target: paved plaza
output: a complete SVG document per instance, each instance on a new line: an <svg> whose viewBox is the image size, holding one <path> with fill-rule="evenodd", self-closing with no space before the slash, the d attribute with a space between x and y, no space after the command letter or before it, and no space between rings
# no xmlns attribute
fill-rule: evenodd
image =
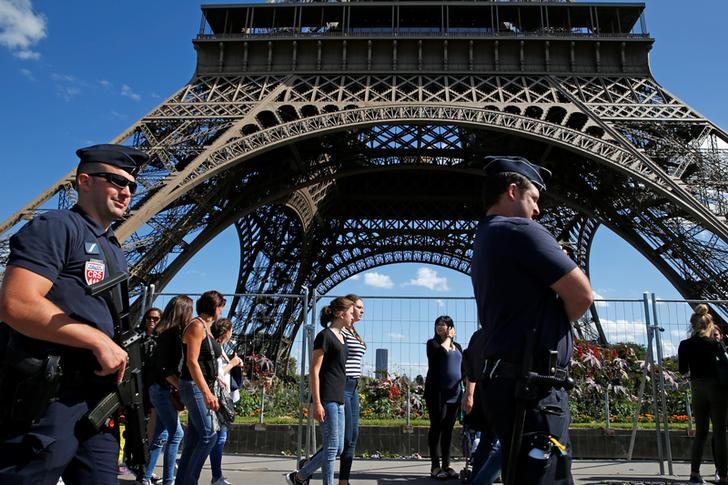
<svg viewBox="0 0 728 485"><path fill-rule="evenodd" d="M655 462L597 461L578 460L574 463L573 472L576 485L619 484L686 484L689 471L689 464L685 462L673 463L673 475L659 476L659 465ZM354 463L351 479L352 485L432 485L440 482L429 478L429 462L425 460L370 460L356 459ZM295 465L295 459L290 457L256 456L250 455L225 455L223 466L225 476L235 485L285 485L285 473L292 470ZM208 462L203 469L199 484L206 485L210 484L211 476ZM706 463L701 470L707 480L714 471L712 463ZM120 483L130 485L135 483L132 477L126 476ZM311 485L321 484L320 474L316 473ZM456 462L453 467L457 470L462 469L462 462ZM462 484L460 480L450 480L450 485ZM161 468L157 466L157 473L161 475ZM665 462L665 474L669 470Z"/></svg>

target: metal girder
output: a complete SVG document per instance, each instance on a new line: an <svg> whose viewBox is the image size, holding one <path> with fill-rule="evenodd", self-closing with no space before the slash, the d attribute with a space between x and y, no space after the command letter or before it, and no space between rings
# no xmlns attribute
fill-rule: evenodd
<svg viewBox="0 0 728 485"><path fill-rule="evenodd" d="M234 224L239 236L239 274L235 293L295 294L305 285L326 292L348 277L374 267L395 262L428 262L468 274L475 223L482 210L479 191L483 155L518 153L553 169L554 178L543 198L543 222L560 239L574 242L577 262L588 272L591 244L598 227L604 223L648 258L688 298L725 299L728 292L728 192L728 135L663 88L630 55L648 50L651 39L626 32L610 37L596 31L577 35L550 27L519 40L520 32L473 34L475 41L451 38L451 44L437 42L438 54L422 51L434 34L393 44L372 34L375 43L354 54L355 46L367 46L365 34L346 47L336 62L323 56L320 40L315 48L319 66L341 65L340 71L304 72L303 33L290 45L273 35L267 47L250 33L226 40L241 42L240 51L198 40L205 57L219 48L218 66L204 64L187 84L115 139L144 149L152 156L138 177L141 190L135 195L129 217L116 227L129 257L134 286L154 282L161 290L194 254L224 229ZM266 334L263 347L276 359L286 355L304 313L298 300L265 298L235 299L232 313L236 334ZM30 218L55 196L59 207L68 207L74 200L71 172L0 226L0 259L4 266L8 236L19 221ZM586 338L605 340L595 310L577 329ZM233 64L245 67L248 53L270 67L269 72L226 72ZM492 69L479 69L473 45L493 45ZM509 72L500 72L499 53L519 60ZM369 68L356 71L347 60L369 56ZM551 54L567 61L568 66L555 72L548 64ZM290 72L276 71L287 55L293 55ZM387 68L377 67L377 56L392 56ZM591 35L604 43L578 43ZM274 46L291 46L295 50L281 54ZM461 69L447 58L467 61ZM623 34L621 47L613 41Z"/></svg>

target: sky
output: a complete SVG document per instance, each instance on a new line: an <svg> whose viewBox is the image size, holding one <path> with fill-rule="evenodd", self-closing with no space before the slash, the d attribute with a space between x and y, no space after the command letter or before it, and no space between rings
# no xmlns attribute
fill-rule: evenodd
<svg viewBox="0 0 728 485"><path fill-rule="evenodd" d="M0 91L1 95L0 138L3 142L0 219L4 220L76 166L75 151L78 147L110 141L191 79L196 61L192 41L201 24L200 2L187 0L113 1L0 0ZM664 87L723 128L728 128L728 63L726 59L728 4L725 0L702 0L688 3L681 0L647 0L646 27L656 41L649 60L654 75ZM591 275L594 292L603 298L640 298L646 290L662 298L680 298L678 294L648 262L608 230L601 228L593 245ZM438 298L473 295L468 277L440 267L406 264L371 269L339 285L331 292L339 294L428 296ZM180 272L165 291L194 293L211 287L228 294L235 289L238 240L230 229L213 241Z"/></svg>

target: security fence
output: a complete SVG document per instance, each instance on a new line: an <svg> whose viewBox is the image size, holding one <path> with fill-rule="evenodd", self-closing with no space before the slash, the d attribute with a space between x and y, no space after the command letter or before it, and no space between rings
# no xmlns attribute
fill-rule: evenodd
<svg viewBox="0 0 728 485"><path fill-rule="evenodd" d="M572 393L572 414L576 420L602 424L607 430L616 421L631 423L633 439L626 459L631 457L638 422L647 422L654 426L661 471L665 459L671 472L672 465L667 432L674 423L684 421L692 428L688 381L677 373L676 354L680 341L689 336L691 309L698 301L658 300L647 292L641 300L602 299L595 301L594 321L581 320L580 325L600 325L609 346L597 346L594 342L577 341L572 368L578 386ZM434 320L441 315L449 315L455 321L456 339L465 348L478 323L476 304L473 298L362 296L365 306L364 318L355 325L367 346L363 366L364 374L369 377L362 387L362 416L402 418L402 424L409 424L411 418L425 414L420 378L427 373L425 342L434 335ZM320 310L332 300L332 296L317 297L306 292L301 295L264 295L268 298L293 298L309 309L291 345L290 360L267 370L268 384L256 387L248 404L253 407L261 423L265 421L266 414L296 416L301 424L299 452L310 452L315 446L315 434L308 410L308 389L307 377L313 337L322 329L317 321ZM173 295L150 295L149 303L162 308ZM244 352L254 348L255 335L247 335L250 342L238 341L235 345ZM230 295L227 302L257 298L262 295ZM270 376L276 374L285 385L270 387ZM271 363L263 356L257 361L248 360L250 365ZM712 306L726 305L724 301L706 302ZM293 385L292 372L297 372L299 381Z"/></svg>

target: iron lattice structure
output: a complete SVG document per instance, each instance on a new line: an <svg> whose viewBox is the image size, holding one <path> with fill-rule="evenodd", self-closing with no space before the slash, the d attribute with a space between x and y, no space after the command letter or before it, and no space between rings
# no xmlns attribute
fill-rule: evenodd
<svg viewBox="0 0 728 485"><path fill-rule="evenodd" d="M580 265L588 271L591 245L597 228L603 224L633 245L688 299L725 299L728 293L726 208L727 134L659 85L650 73L647 56L654 41L645 30L642 4L436 0L432 1L292 3L202 6L202 27L194 42L198 59L194 79L112 141L137 145L152 155L138 179L143 189L135 196L130 216L117 228L132 267L133 287L151 283L161 290L188 260L223 230L234 224L240 241L237 293L293 294L308 286L323 294L348 277L377 266L398 262L428 262L468 274L475 226L482 211L480 196L482 157L495 154L522 155L553 170L555 176L543 198L544 221L560 239L574 242ZM236 299L232 312L240 342L263 329L262 351L275 359L286 355L302 321L301 301L270 298ZM5 237L53 196L63 208L73 203L72 171L0 227ZM587 338L604 339L595 309L576 329Z"/></svg>

